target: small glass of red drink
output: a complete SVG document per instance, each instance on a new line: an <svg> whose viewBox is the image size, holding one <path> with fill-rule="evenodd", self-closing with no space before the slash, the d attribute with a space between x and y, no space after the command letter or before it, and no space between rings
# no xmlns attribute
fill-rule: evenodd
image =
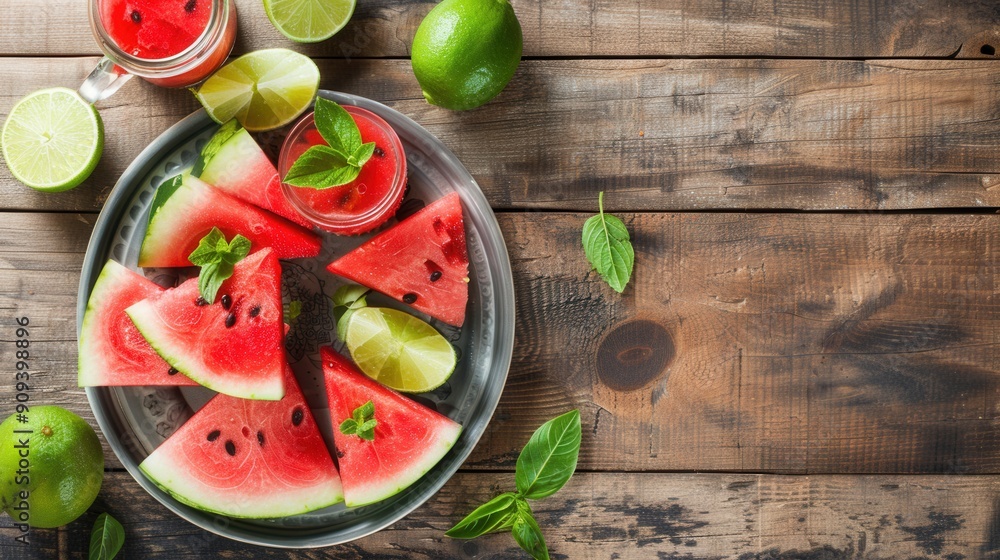
<svg viewBox="0 0 1000 560"><path fill-rule="evenodd" d="M234 45L237 25L236 9L231 0L90 0L90 20L93 33L105 56L80 89L81 95L91 103L113 94L133 74L153 84L165 87L188 87L203 81L224 63Z"/></svg>
<svg viewBox="0 0 1000 560"><path fill-rule="evenodd" d="M363 165L357 178L348 184L321 189L294 186L282 183L283 193L293 207L304 217L322 229L340 235L355 235L371 231L388 220L398 208L404 196L407 179L406 159L402 144L392 127L376 114L361 107L342 105L358 126L363 143L374 142L376 146L373 156ZM300 119L287 136L279 154L278 169L280 176L284 178L296 159L312 146L327 144L315 126L313 112Z"/></svg>

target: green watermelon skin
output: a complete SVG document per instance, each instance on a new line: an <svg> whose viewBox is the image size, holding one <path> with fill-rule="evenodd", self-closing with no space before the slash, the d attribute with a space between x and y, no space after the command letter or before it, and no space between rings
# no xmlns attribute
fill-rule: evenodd
<svg viewBox="0 0 1000 560"><path fill-rule="evenodd" d="M238 518L275 518L304 513L332 505L343 500L342 486L336 469L308 406L289 368L285 367L287 393L280 401L254 401L223 395L215 396L141 463L140 468L155 484L181 502L205 511Z"/></svg>
<svg viewBox="0 0 1000 560"><path fill-rule="evenodd" d="M307 228L311 227L310 223L294 209L284 196L278 172L273 164L250 134L241 128L228 138L206 162L200 176L203 181L235 197L271 212Z"/></svg>
<svg viewBox="0 0 1000 560"><path fill-rule="evenodd" d="M457 327L464 323L469 291L469 274L465 232L460 199L458 193L451 193L380 234L328 265L329 271L387 295L433 317Z"/></svg>
<svg viewBox="0 0 1000 560"><path fill-rule="evenodd" d="M239 233L249 239L254 250L270 246L281 259L314 257L320 253L321 240L315 233L229 195L190 175L182 175L167 180L158 188L151 207L147 228L140 252L138 266L143 267L182 267L191 266L188 256L198 245L199 241L216 226L230 239Z"/></svg>
<svg viewBox="0 0 1000 560"><path fill-rule="evenodd" d="M250 255L235 265L233 275L223 283L214 302L199 306L200 295L197 278L189 279L177 287L143 300L127 308L126 312L146 340L170 365L205 387L228 395L249 399L278 400L285 394L283 369L285 365L283 312L280 287L281 267L274 250L264 249ZM231 306L227 310L222 301L225 294L231 298ZM231 328L225 325L230 314L235 317Z"/></svg>
<svg viewBox="0 0 1000 560"><path fill-rule="evenodd" d="M141 335L125 312L126 308L139 301L162 293L163 289L148 279L110 259L104 267L91 292L79 335L78 386L119 386L198 385L194 381L177 372L171 373L171 366L161 358Z"/></svg>
<svg viewBox="0 0 1000 560"><path fill-rule="evenodd" d="M378 383L359 372L348 360L329 347L321 350L328 399L346 505L352 507L370 504L386 499L409 487L441 460L453 446L461 434L462 426L446 417ZM366 441L355 435L345 435L339 431L340 422L352 416L354 410L370 400L374 403L376 424L374 441Z"/></svg>

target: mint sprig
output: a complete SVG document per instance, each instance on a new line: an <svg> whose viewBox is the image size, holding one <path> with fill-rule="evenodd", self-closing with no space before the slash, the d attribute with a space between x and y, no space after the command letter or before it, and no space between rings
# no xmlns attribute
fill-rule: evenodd
<svg viewBox="0 0 1000 560"><path fill-rule="evenodd" d="M234 269L234 265L247 256L251 247L251 241L238 233L231 242L227 242L223 233L215 226L211 232L201 239L198 246L188 257L191 263L201 267L199 278L199 290L201 297L210 303L214 303L217 294L223 282L232 276Z"/></svg>
<svg viewBox="0 0 1000 560"><path fill-rule="evenodd" d="M377 425L377 421L374 417L375 412L374 403L370 400L354 410L351 418L346 419L340 424L339 429L344 435L355 435L367 441L373 441L375 438L374 429Z"/></svg>
<svg viewBox="0 0 1000 560"><path fill-rule="evenodd" d="M579 410L573 410L545 423L536 430L520 453L516 465L516 492L507 492L496 497L479 507L444 534L449 537L461 539L471 539L488 533L510 530L516 542L536 560L549 560L549 554L540 528L526 499L540 499L551 495L565 485L575 471L581 442L581 426Z"/></svg>
<svg viewBox="0 0 1000 560"><path fill-rule="evenodd" d="M375 147L374 141L363 144L360 132L353 118L345 109L335 102L322 98L317 98L314 111L314 121L317 129L328 145L315 145L306 150L293 164L282 180L289 185L319 189L323 189L346 184L357 178L363 165L372 157Z"/></svg>
<svg viewBox="0 0 1000 560"><path fill-rule="evenodd" d="M603 190L599 195L599 214L588 219L583 226L582 239L584 250L588 260L610 287L619 293L623 292L632 274L634 262L634 253L627 228L619 218L603 213Z"/></svg>

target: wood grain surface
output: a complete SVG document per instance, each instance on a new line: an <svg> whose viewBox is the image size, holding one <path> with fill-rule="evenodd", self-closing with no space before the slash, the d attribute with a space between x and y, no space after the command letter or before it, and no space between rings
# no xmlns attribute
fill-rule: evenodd
<svg viewBox="0 0 1000 560"><path fill-rule="evenodd" d="M554 559L665 558L700 560L735 558L746 560L897 560L920 558L993 558L1000 550L1000 488L996 477L894 476L810 476L660 474L652 473L612 474L579 473L558 494L532 504ZM86 559L89 529L99 512L107 511L124 523L126 538L121 558L228 558L363 559L376 560L409 559L445 560L473 558L525 559L509 535L491 535L472 541L451 540L442 533L480 503L513 485L511 474L459 473L427 503L389 528L349 544L313 550L288 551L249 546L217 536L181 520L143 491L125 472L108 473L98 501L87 515L60 530L32 530L30 550L18 549L12 538L18 534L7 517L0 518L0 558Z"/></svg>
<svg viewBox="0 0 1000 560"><path fill-rule="evenodd" d="M766 2L719 0L696 2L685 0L639 0L631 2L594 2L587 0L511 0L524 32L524 54L529 57L652 56L757 56L853 58L868 57L990 57L982 52L983 45L1000 46L995 30L1000 21L1000 12L993 1L979 0L956 3L939 0L900 2L892 0L846 0L839 2ZM281 45L321 57L407 57L415 30L435 1L361 0L349 25L332 39L315 45L298 45L282 37L267 20L260 0L236 0L240 31L236 53ZM90 30L85 2L78 0L0 0L4 18L0 31L0 54L59 55L99 54Z"/></svg>
<svg viewBox="0 0 1000 560"><path fill-rule="evenodd" d="M752 60L526 61L499 100L473 112L455 113L425 103L406 60L320 61L324 86L377 99L413 118L448 145L476 177L495 209L595 209L598 191L607 191L606 206L613 210L705 210L709 209L890 210L1000 206L1000 65L991 61L788 61ZM123 170L151 140L199 106L189 92L160 89L136 80L99 106L107 130L105 154L94 175L79 189L57 196L32 192L13 180L6 168L0 169L0 208L31 210L96 211ZM13 84L0 92L0 108L9 107L20 96L45 85L76 86L96 61L88 58L0 59Z"/></svg>
<svg viewBox="0 0 1000 560"><path fill-rule="evenodd" d="M500 224L510 249L517 295L517 335L512 368L499 408L466 468L509 471L534 427L574 406L581 409L585 426L580 468L605 471L738 471L798 473L1000 473L1000 376L996 372L1000 333L994 279L1000 265L1000 215L621 214L632 233L637 259L634 278L623 296L616 296L590 269L579 247L583 213L500 213ZM12 362L13 316L31 319L35 397L93 418L82 390L75 387L75 309L79 272L94 214L8 213L0 229L0 239L10 239L0 262L0 308L7 310L0 357ZM12 385L0 383L0 402L13 402ZM119 466L108 451L109 466Z"/></svg>

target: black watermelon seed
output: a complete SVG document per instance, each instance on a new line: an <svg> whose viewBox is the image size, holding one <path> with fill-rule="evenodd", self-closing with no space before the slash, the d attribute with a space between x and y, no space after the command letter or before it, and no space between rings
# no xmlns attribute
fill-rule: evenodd
<svg viewBox="0 0 1000 560"><path fill-rule="evenodd" d="M178 370L176 368L170 367L167 373L172 376L177 374L178 372Z"/></svg>
<svg viewBox="0 0 1000 560"><path fill-rule="evenodd" d="M232 304L232 298L227 294L226 294L222 296L221 301L222 305L225 310L229 310Z"/></svg>
<svg viewBox="0 0 1000 560"><path fill-rule="evenodd" d="M235 325L236 319L236 315L233 313L229 313L226 318L225 323L226 328L230 328Z"/></svg>
<svg viewBox="0 0 1000 560"><path fill-rule="evenodd" d="M230 440L226 440L225 446L227 453L231 456L235 456L236 452L235 444Z"/></svg>
<svg viewBox="0 0 1000 560"><path fill-rule="evenodd" d="M344 453L341 450L337 449L336 452L336 454L338 458L342 458L344 457Z"/></svg>
<svg viewBox="0 0 1000 560"><path fill-rule="evenodd" d="M300 408L297 408L293 411L292 418L293 425L297 426L300 425L304 418L304 414Z"/></svg>
<svg viewBox="0 0 1000 560"><path fill-rule="evenodd" d="M215 441L220 435L220 431L218 430L214 430L208 434L207 439L209 441Z"/></svg>
<svg viewBox="0 0 1000 560"><path fill-rule="evenodd" d="M141 15L138 10L133 10L130 15L132 21L137 24L142 22L141 21L142 19Z"/></svg>
<svg viewBox="0 0 1000 560"><path fill-rule="evenodd" d="M208 302L204 298L199 296L195 301L195 305L198 306L203 306L208 305Z"/></svg>
<svg viewBox="0 0 1000 560"><path fill-rule="evenodd" d="M430 280L431 282L435 282L439 280L442 276L442 272L440 271L433 271L430 276Z"/></svg>
<svg viewBox="0 0 1000 560"><path fill-rule="evenodd" d="M194 11L196 7L197 0L189 0L186 4L184 8L186 12L190 13Z"/></svg>
<svg viewBox="0 0 1000 560"><path fill-rule="evenodd" d="M404 295L402 299L404 303L411 304L415 303L417 300L417 295L414 293L408 293Z"/></svg>
<svg viewBox="0 0 1000 560"><path fill-rule="evenodd" d="M256 317L258 316L261 310L260 306L255 306L250 310L249 315L251 318Z"/></svg>
<svg viewBox="0 0 1000 560"><path fill-rule="evenodd" d="M257 434L257 439L259 443L259 444L262 448L264 444L264 435L262 431L258 431Z"/></svg>
<svg viewBox="0 0 1000 560"><path fill-rule="evenodd" d="M384 157L385 153L383 149L377 146L374 149L374 155L380 158Z"/></svg>

